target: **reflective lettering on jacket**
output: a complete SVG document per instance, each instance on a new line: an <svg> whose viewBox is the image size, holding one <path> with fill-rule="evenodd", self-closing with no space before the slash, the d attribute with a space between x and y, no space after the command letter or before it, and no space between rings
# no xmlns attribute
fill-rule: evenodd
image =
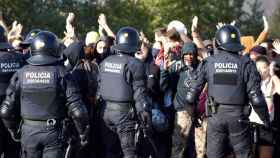
<svg viewBox="0 0 280 158"><path fill-rule="evenodd" d="M53 79L52 75L53 77L53 73L49 72L25 72L25 80L26 78L25 82L28 84L38 83L45 84L50 84L51 82L52 77Z"/></svg>
<svg viewBox="0 0 280 158"><path fill-rule="evenodd" d="M100 65L100 85L99 83L100 89L100 93L103 99L110 101L119 102L129 102L133 101L133 94L132 85L129 84L126 80L126 78L125 73L126 73L125 69L129 60L131 57L125 55L119 56L121 55L114 55L107 57Z"/></svg>
<svg viewBox="0 0 280 158"><path fill-rule="evenodd" d="M238 67L237 63L214 63L215 71L217 73L236 73L238 69Z"/></svg>
<svg viewBox="0 0 280 158"><path fill-rule="evenodd" d="M18 70L21 66L19 62L5 62L0 64L0 68L1 72L14 72Z"/></svg>
<svg viewBox="0 0 280 158"><path fill-rule="evenodd" d="M227 104L234 105L244 105L246 96L245 91L246 85L243 78L244 74L244 64L241 58L238 54L233 54L226 52L220 52L215 55L211 56L207 60L207 76L206 76L208 83L208 95L213 97L216 102L220 104L229 105Z"/></svg>
<svg viewBox="0 0 280 158"><path fill-rule="evenodd" d="M65 114L65 102L64 93L61 88L60 81L63 77L60 72L59 66L39 66L27 65L21 69L20 74L21 96L21 116L26 119L37 120L45 120L55 118L63 118Z"/></svg>
<svg viewBox="0 0 280 158"><path fill-rule="evenodd" d="M23 66L25 62L24 59L23 55L15 52L8 52L0 51L0 94L1 96L5 95L6 90L9 84L11 78L14 73Z"/></svg>
<svg viewBox="0 0 280 158"><path fill-rule="evenodd" d="M106 62L104 64L104 71L107 72L116 73L120 74L122 69L123 69L123 67L124 65L120 63L116 63Z"/></svg>

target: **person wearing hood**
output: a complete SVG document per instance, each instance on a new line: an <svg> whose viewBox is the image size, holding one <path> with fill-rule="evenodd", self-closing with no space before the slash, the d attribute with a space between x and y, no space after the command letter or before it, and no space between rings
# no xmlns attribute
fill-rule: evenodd
<svg viewBox="0 0 280 158"><path fill-rule="evenodd" d="M82 99L86 106L89 113L91 127L95 128L90 130L90 139L89 144L81 150L76 150L78 151L72 150L71 156L76 157L81 157L97 156L97 150L91 150L91 148L97 149L97 145L95 143L97 142L97 138L96 133L98 120L97 112L97 108L95 104L96 93L97 89L97 77L99 70L97 63L95 61L91 61L85 58L84 45L82 42L76 42L69 45L63 52L64 56L67 58L66 63L67 70L71 73L76 83L80 89L82 95Z"/></svg>
<svg viewBox="0 0 280 158"><path fill-rule="evenodd" d="M68 47L63 50L63 57L65 58L64 65L66 66L67 70L67 71L71 71L76 68L79 63L83 60L81 59L85 59L84 45L82 42L75 42L71 44Z"/></svg>
<svg viewBox="0 0 280 158"><path fill-rule="evenodd" d="M173 151L172 155L175 157L186 157L190 158L195 157L194 146L194 126L193 122L195 113L195 109L192 107L187 107L185 110L182 101L184 100L185 96L184 90L186 89L186 85L195 72L199 62L198 59L198 50L196 45L192 42L188 42L183 44L181 55L181 60L174 63L171 67L172 71L177 71L179 75L179 80L177 86L177 91L175 95L173 103L176 111L175 120L175 127L173 137L174 135Z"/></svg>

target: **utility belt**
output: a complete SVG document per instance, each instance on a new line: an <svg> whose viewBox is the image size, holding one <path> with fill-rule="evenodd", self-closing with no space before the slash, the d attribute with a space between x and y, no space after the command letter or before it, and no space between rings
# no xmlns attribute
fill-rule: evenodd
<svg viewBox="0 0 280 158"><path fill-rule="evenodd" d="M247 111L246 106L242 105L226 104L221 104L215 101L213 97L208 97L207 99L205 111L206 112L206 116L209 117L213 115L213 114L217 114L218 110L220 111L221 110L230 110L239 111L245 113L247 113L244 111Z"/></svg>
<svg viewBox="0 0 280 158"><path fill-rule="evenodd" d="M62 121L64 120L56 119L38 120L24 119L23 119L23 124L32 126L36 126L49 127L58 127L62 126Z"/></svg>
<svg viewBox="0 0 280 158"><path fill-rule="evenodd" d="M106 101L105 106L106 106L105 108L109 110L116 111L129 112L133 107L134 109L134 104L131 102L118 102Z"/></svg>

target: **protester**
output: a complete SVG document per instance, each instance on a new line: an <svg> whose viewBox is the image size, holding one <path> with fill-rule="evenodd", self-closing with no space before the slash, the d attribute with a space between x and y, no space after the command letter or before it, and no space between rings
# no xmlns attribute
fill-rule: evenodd
<svg viewBox="0 0 280 158"><path fill-rule="evenodd" d="M280 129L279 123L280 119L280 40L269 38L270 28L267 17L263 16L263 29L255 42L254 36L241 36L241 43L246 44L244 50L239 41L239 32L234 32L240 24L236 24L235 19L230 25L220 22L216 26L218 30L225 27L228 29L215 38L206 36L210 32L203 32L204 26L199 26L199 18L194 15L189 26L185 21L173 20L167 25L159 26L154 32L152 45L143 32L139 32L131 27L126 27L126 32L116 35L108 24L114 23L103 13L97 13L96 26L89 26L89 30L83 38L84 33L77 30L80 26L74 12L69 12L66 18L64 36L59 44L55 46L57 55L53 56L52 52L47 48L48 43L44 43L44 39L33 40L41 32L43 28L29 30L16 20L8 27L0 14L0 24L9 44L0 42L0 50L3 56L11 51L17 55L24 55L24 60L33 56L40 60L39 66L32 62L31 67L42 67L43 70L50 66L56 67L64 67L66 73L70 75L80 100L84 103L89 116L90 128L88 144L82 147L80 145L80 136L76 133L69 139L58 142L62 145L60 154L67 153L68 158L81 157L99 158L110 157L173 158L181 157L195 158L227 156L229 154L233 156L242 155L252 149L249 142L250 134L249 127L252 122L246 124L236 123L237 115L243 116L240 109L245 105L252 104L254 100L241 100L246 96L251 98L255 95L262 98L258 92L260 86L269 113L270 121L266 122L265 116L261 116L266 126ZM260 158L278 158L280 135L261 128L258 147ZM238 99L228 99L230 91L238 86L220 92L216 85L231 85L233 80L242 83L243 88ZM243 139L239 141L245 146L242 150L237 147L236 142L231 136L221 138L226 142L219 142L220 134L229 135L240 129L240 125L246 129ZM239 74L225 73L219 77L219 73L209 74L210 70L220 70L231 65L218 65L222 62L228 64L237 63ZM218 115L209 116L209 105L214 96L215 101L226 101L218 107ZM194 86L198 93L194 102L190 106L186 93L193 93ZM219 123L232 127L226 132L221 132L216 135L214 127L220 128ZM236 116L233 123L223 122L230 119L224 114L231 110ZM52 64L44 63L43 59L47 61L48 57L55 57L59 63ZM31 43L35 46L46 48L43 52L31 51ZM3 120L10 121L11 115L1 111ZM195 80L201 81L207 78L207 84L197 87ZM2 57L0 69L5 68L6 58ZM47 99L44 87L37 86L44 92L37 92ZM0 132L0 144L4 144L8 141L2 141L1 131L7 130L2 126ZM70 151L66 148L65 141L74 146ZM5 145L0 146L0 156L9 156L1 150ZM67 90L61 88L61 91L66 93L62 98L69 95ZM11 107L3 102L0 108ZM27 151L27 145L23 144L22 152ZM12 83L25 82L20 78ZM30 137L22 129L24 138ZM20 147L16 147L14 154L18 154ZM114 29L125 24L114 24ZM59 89L65 85L58 83L56 85ZM145 126L138 121L146 121ZM38 97L30 98L37 101ZM5 45L4 53L1 49ZM7 73L1 71L0 75ZM234 108L228 110L228 106ZM237 107L231 106L236 103ZM43 107L38 110L44 111ZM228 46L232 44L237 47ZM213 63L212 68L209 63ZM251 121L256 121L254 117ZM15 73L19 74L22 70ZM247 89L255 86L256 88ZM58 73L54 70L50 71ZM25 101L24 105L28 105Z"/></svg>

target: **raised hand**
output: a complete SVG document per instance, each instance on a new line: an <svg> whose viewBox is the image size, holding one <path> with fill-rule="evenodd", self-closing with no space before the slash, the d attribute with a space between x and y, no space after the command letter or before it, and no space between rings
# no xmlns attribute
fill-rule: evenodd
<svg viewBox="0 0 280 158"><path fill-rule="evenodd" d="M233 20L230 24L230 25L235 26L236 22L236 20Z"/></svg>
<svg viewBox="0 0 280 158"><path fill-rule="evenodd" d="M12 29L9 31L8 35L8 39L16 39L21 37L21 35L23 27L21 24L16 21L14 21L12 25Z"/></svg>
<svg viewBox="0 0 280 158"><path fill-rule="evenodd" d="M269 26L266 16L261 17L263 18L264 30L265 31L267 32L269 30Z"/></svg>
<svg viewBox="0 0 280 158"><path fill-rule="evenodd" d="M105 14L101 13L99 16L98 20L98 24L102 27L105 28L107 26L107 22Z"/></svg>
<svg viewBox="0 0 280 158"><path fill-rule="evenodd" d="M275 49L273 50L277 53L280 54L280 40L278 39L274 41L273 44L272 44Z"/></svg>
<svg viewBox="0 0 280 158"><path fill-rule="evenodd" d="M191 30L192 32L196 32L197 30L198 22L198 18L199 17L195 16L194 17L192 20L192 25Z"/></svg>
<svg viewBox="0 0 280 158"><path fill-rule="evenodd" d="M68 16L66 20L66 24L73 24L75 18L75 14L71 12L68 14Z"/></svg>

